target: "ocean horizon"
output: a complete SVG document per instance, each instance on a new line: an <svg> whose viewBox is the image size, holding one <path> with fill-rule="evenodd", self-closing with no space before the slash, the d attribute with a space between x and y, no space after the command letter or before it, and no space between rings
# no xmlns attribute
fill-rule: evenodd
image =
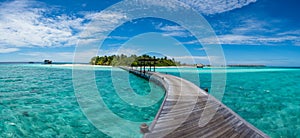
<svg viewBox="0 0 300 138"><path fill-rule="evenodd" d="M15 61L11 62L0 62L0 64L44 64L44 62L32 61ZM288 66L284 65L280 66L276 65L263 65L263 67L268 68L300 68L300 66ZM51 64L63 64L74 65L72 64L81 65L79 64L86 65L91 65L90 63L80 62L76 63L72 62L66 62L62 61L60 62L54 62ZM175 67L188 67L193 66L197 67L195 65L191 64L192 65L188 65L172 66ZM261 67L252 66L254 67L249 66L247 68L259 68ZM229 64L225 67L229 67L232 65L230 64ZM238 68L238 66L234 66L231 68ZM95 65L101 67L101 66L105 66L103 65ZM241 66L240 68L244 68L246 67ZM204 67L207 68L214 68L212 67ZM163 68L168 66L162 66L162 68ZM161 66L157 66L158 68ZM240 64L243 65L245 64ZM245 65L247 65L246 63Z"/></svg>

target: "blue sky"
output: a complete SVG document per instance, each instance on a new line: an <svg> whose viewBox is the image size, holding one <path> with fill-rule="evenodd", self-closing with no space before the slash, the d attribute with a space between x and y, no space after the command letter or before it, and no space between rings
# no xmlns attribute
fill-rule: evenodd
<svg viewBox="0 0 300 138"><path fill-rule="evenodd" d="M277 66L300 66L300 17L299 0L217 0L213 1L209 0L179 0L193 8L206 19L216 33L224 52L227 64L261 64ZM118 0L42 0L38 1L30 0L0 0L0 62L15 61L42 61L45 59L51 59L57 62L73 61L74 51L77 43L80 39L81 34L97 14L108 7L121 1ZM166 20L154 18L145 18L125 23L112 32L102 45L98 55L109 55L121 53L130 54L141 54L154 52L174 58L183 62L191 63L191 59L201 63L209 64L205 51L193 35L178 24ZM113 13L104 17L108 28L110 23L122 18L119 14ZM91 51L87 50L80 53L88 56L94 56Z"/></svg>

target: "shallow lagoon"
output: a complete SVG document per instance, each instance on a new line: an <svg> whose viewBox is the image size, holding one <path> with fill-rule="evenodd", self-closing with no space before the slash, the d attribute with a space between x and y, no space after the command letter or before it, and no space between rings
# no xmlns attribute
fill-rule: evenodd
<svg viewBox="0 0 300 138"><path fill-rule="evenodd" d="M75 95L72 80L72 67L66 66L46 65L30 65L0 65L0 137L7 137L68 137L108 137L91 124L81 111ZM300 69L278 68L227 68L227 75L226 88L222 102L231 108L245 119L272 137L296 137L300 135L300 74ZM119 73L123 71L121 70L109 67L95 67L96 82L98 89L108 108L117 115L126 120L141 122L151 122L155 116L157 111L161 104L161 100L151 106L145 107L141 107L129 104L121 98L115 90L115 85L112 78L119 79L112 76L112 71ZM198 84L194 76L199 75L201 88L210 88L211 80L211 71L209 68L205 69L185 68L159 68L157 71L174 75L180 76ZM130 96L132 91L140 95L147 95L151 91L159 93L157 96L163 96L163 90L159 87L133 75L129 75L129 80L130 86L120 84L121 88L118 92L123 92L125 96ZM137 130L133 133L129 133L124 135L140 137L138 126L134 126L129 130ZM118 127L113 130L118 131Z"/></svg>
<svg viewBox="0 0 300 138"><path fill-rule="evenodd" d="M233 110L249 122L267 134L272 137L300 137L300 68L226 68L227 75L226 88L222 102ZM193 82L198 83L189 76L194 76L199 74L201 88L210 88L211 82L211 69L209 68L200 69L186 68L159 68L158 71L182 77ZM220 73L217 68L215 73Z"/></svg>
<svg viewBox="0 0 300 138"><path fill-rule="evenodd" d="M55 66L47 65L0 65L0 132L0 137L109 137L91 124L81 111L75 96L72 80L72 71L70 67ZM141 122L151 122L160 106L161 100L149 107L140 107L128 104L118 97L112 84L112 79L111 74L112 70L116 72L123 71L119 69L113 69L109 67L103 68L96 68L95 74L97 77L95 78L98 89L108 108L117 115L125 120ZM129 86L124 85L122 88L124 93L131 88L137 93L141 95L146 95L151 91L158 93L163 97L164 91L159 87L143 79L137 77L133 75L129 75L131 81ZM135 131L124 135L132 137L141 137L139 130L139 125L127 129ZM118 128L114 128L114 131L118 132ZM105 120L110 121L109 116ZM100 117L105 115L101 114Z"/></svg>

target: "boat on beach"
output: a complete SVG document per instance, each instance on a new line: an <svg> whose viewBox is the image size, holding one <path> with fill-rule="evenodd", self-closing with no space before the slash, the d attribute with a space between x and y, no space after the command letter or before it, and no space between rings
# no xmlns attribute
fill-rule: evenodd
<svg viewBox="0 0 300 138"><path fill-rule="evenodd" d="M205 66L202 64L196 64L196 67L199 68L203 68Z"/></svg>

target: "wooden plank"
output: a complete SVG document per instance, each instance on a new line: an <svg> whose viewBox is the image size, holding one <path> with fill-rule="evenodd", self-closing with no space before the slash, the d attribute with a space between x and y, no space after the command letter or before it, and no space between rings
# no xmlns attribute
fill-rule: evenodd
<svg viewBox="0 0 300 138"><path fill-rule="evenodd" d="M226 106L214 98L210 99L213 105L206 105L209 96L206 92L202 90L197 86L188 81L181 78L169 75L151 72L146 72L145 75L141 75L138 71L125 67L121 67L125 70L132 72L137 75L146 79L152 78L153 82L157 83L164 88L166 92L166 96L164 101L159 111L150 127L150 132L145 134L144 137L155 138L164 136L165 137L171 137L169 138L178 137L186 138L195 137L208 137L212 138L219 137L228 137L232 138L241 137L268 138L268 136L247 122L234 112ZM209 107L218 108L214 115L208 123L203 127L199 127L198 123L202 113L202 112ZM154 77L149 77L154 74ZM171 131L173 131L169 134L166 134ZM194 102L192 100L198 100Z"/></svg>

